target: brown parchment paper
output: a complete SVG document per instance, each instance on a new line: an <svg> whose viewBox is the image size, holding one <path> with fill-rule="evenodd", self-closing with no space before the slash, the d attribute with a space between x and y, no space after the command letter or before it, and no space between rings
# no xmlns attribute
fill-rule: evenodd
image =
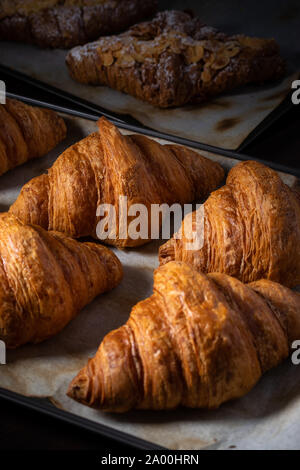
<svg viewBox="0 0 300 470"><path fill-rule="evenodd" d="M264 118L282 102L291 88L291 82L297 78L299 74L295 73L280 81L262 86L246 86L228 94L224 94L217 98L206 103L197 105L189 105L179 108L162 110L123 93L105 87L84 85L77 83L70 78L65 63L66 50L43 50L31 45L3 42L0 45L0 63L75 95L114 112L131 115L144 125L159 131L227 149L237 149L253 130L262 122Z"/></svg>
<svg viewBox="0 0 300 470"><path fill-rule="evenodd" d="M100 296L83 310L59 335L39 345L27 345L15 351L7 351L7 365L0 366L0 387L31 397L47 397L56 406L75 414L171 449L193 449L212 448L223 449L233 446L244 449L276 448L287 449L300 448L300 426L299 422L300 410L300 369L288 360L278 368L265 375L258 385L246 396L241 399L225 404L217 411L190 410L182 409L166 412L148 412L136 411L123 415L106 414L83 406L66 397L66 391L69 383L79 370L96 351L100 342L107 333L125 323L133 306L152 293L153 271L158 265L158 242L154 242L135 250L114 250L124 266L124 279L120 285L110 293ZM33 177L44 172L64 149L96 129L96 123L67 116L68 138L46 157L30 162L2 176L0 183L0 210L5 211L16 198L23 184ZM228 169L237 163L237 160L206 154L210 158L218 161ZM290 175L280 174L287 184L294 185L297 179Z"/></svg>

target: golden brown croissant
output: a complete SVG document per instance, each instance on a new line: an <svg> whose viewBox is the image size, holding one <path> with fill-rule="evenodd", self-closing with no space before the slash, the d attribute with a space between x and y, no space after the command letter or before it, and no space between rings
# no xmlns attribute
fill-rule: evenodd
<svg viewBox="0 0 300 470"><path fill-rule="evenodd" d="M172 409L180 405L193 408L215 408L228 400L240 397L250 391L264 373L277 365L288 356L291 342L300 338L300 295L272 281L262 280L246 285L236 279L220 273L206 275L198 272L193 267L181 262L171 262L156 270L154 277L154 294L134 307L127 323L105 337L96 355L70 384L68 395L83 404L115 412L124 412L134 408L143 409Z"/></svg>
<svg viewBox="0 0 300 470"><path fill-rule="evenodd" d="M38 176L25 185L10 211L27 223L37 224L49 230L57 230L75 238L90 235L96 237L96 230L99 219L96 215L96 211L100 204L112 204L116 209L116 220L119 220L119 196L126 196L128 200L128 208L137 203L146 205L149 214L151 204L176 203L182 204L205 197L222 182L224 172L220 165L186 148L175 145L161 145L153 140L140 135L123 136L115 126L104 118L99 121L99 133L94 133L68 149L60 156L46 175ZM118 223L115 238L109 237L106 242L119 246L136 246L145 243L148 239L131 239L127 233L121 238Z"/></svg>
<svg viewBox="0 0 300 470"><path fill-rule="evenodd" d="M12 215L4 213L0 215L0 339L4 341L8 348L14 348L29 342L38 343L60 332L83 307L90 302L98 295L115 287L120 281L122 277L122 268L118 259L109 249L98 244L88 243L80 243L59 233L46 231L39 227L25 224Z"/></svg>
<svg viewBox="0 0 300 470"><path fill-rule="evenodd" d="M13 168L29 160L43 156L51 150L61 141L66 137L66 126L63 119L53 111L30 106L16 100L7 99L6 104L0 106L0 175Z"/></svg>
<svg viewBox="0 0 300 470"><path fill-rule="evenodd" d="M264 278L269 279L290 287L296 286L300 281L300 199L296 197L296 192L284 184L276 172L264 165L254 161L248 161L236 165L228 174L226 185L212 193L204 205L204 243L201 249L192 250L187 248L190 236L190 219L185 219L182 226L182 238L174 237L160 248L160 263L164 264L172 260L183 261L193 265L196 269L202 272L221 272L238 278L243 282L249 282ZM196 213L193 213L193 224L195 224Z"/></svg>

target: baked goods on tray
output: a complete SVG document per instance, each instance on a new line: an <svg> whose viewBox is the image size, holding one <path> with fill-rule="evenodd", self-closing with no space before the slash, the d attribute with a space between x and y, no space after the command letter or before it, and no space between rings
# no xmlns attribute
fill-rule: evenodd
<svg viewBox="0 0 300 470"><path fill-rule="evenodd" d="M16 100L7 99L5 105L0 103L0 175L13 168L31 159L37 158L45 155L66 137L66 126L63 119L54 112L50 110L33 107Z"/></svg>
<svg viewBox="0 0 300 470"><path fill-rule="evenodd" d="M149 238L131 238L127 229L120 235L122 228L118 222L123 213L120 198L127 197L128 213L132 204L143 204L151 214L151 204L160 204L187 203L207 197L223 180L224 172L221 166L191 150L177 145L162 145L149 138L139 135L124 136L114 125L103 117L99 121L99 132L90 135L65 151L56 161L46 174L34 178L24 186L16 202L11 206L10 211L25 222L40 225L46 229L59 231L76 238L90 235L98 238L97 227L100 218L96 216L97 209L104 204L111 204L116 210L115 234L106 238L104 242L120 247L141 245L150 240L150 220L148 234Z"/></svg>
<svg viewBox="0 0 300 470"><path fill-rule="evenodd" d="M158 410L171 409L181 405L192 408L216 408L224 402L244 395L251 390L265 372L281 363L288 355L293 341L300 338L300 294L271 281L261 280L247 285L234 278L219 273L204 275L185 263L171 262L155 271L154 279L154 294L134 307L126 324L105 337L96 354L80 372L70 385L67 395L84 404L107 411L124 412L134 408Z"/></svg>
<svg viewBox="0 0 300 470"><path fill-rule="evenodd" d="M59 233L53 232L48 232L37 226L26 225L11 214L3 213L0 217L0 339L5 342L7 348L15 348L26 343L37 343L53 336L62 330L75 316L86 305L93 300L96 296L117 286L122 277L122 267L117 257L107 248L99 244L89 243L80 243Z"/></svg>
<svg viewBox="0 0 300 470"><path fill-rule="evenodd" d="M101 36L120 32L132 25L149 17L157 11L157 0L151 0L44 0L1 0L0 5L0 40L11 40L32 43L45 48L68 48L94 40Z"/></svg>
<svg viewBox="0 0 300 470"><path fill-rule="evenodd" d="M66 60L69 71L74 80L84 84L105 85L134 96L162 108L182 105L193 102L201 102L211 97L249 83L259 83L277 79L284 74L284 62L279 53L279 47L273 39L261 39L238 35L230 36L202 23L200 19L180 11L166 11L160 13L151 21L138 24L118 36L104 37L95 42L70 50Z"/></svg>
<svg viewBox="0 0 300 470"><path fill-rule="evenodd" d="M193 218L186 218L182 227L182 235L180 239L175 236L160 247L160 263L164 264L172 260L183 261L192 265L198 270L204 272L221 272L236 277L244 282L250 282L262 278L269 279L290 287L300 284L300 200L295 191L284 184L278 174L273 170L264 165L254 161L247 161L238 164L230 170L227 179L226 185L211 194L204 205L204 242L201 249L187 249L187 245L191 241L184 235L190 233L189 227L195 220L196 212Z"/></svg>

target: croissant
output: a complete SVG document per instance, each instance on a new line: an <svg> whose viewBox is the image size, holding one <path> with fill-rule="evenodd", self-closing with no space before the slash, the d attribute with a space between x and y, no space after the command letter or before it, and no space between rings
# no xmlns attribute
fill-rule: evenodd
<svg viewBox="0 0 300 470"><path fill-rule="evenodd" d="M17 166L22 164L28 160L40 157L46 154L51 150L66 137L66 126L62 118L53 111L29 106L19 101L7 99L5 105L0 105L0 175Z"/></svg>
<svg viewBox="0 0 300 470"><path fill-rule="evenodd" d="M14 216L4 212L0 217L0 339L5 342L7 348L15 348L27 343L37 343L47 339L61 331L84 306L93 300L96 296L113 288L119 283L122 277L122 268L118 259L109 249L98 244L88 243L80 243L59 233L46 231L38 226L26 225Z"/></svg>
<svg viewBox="0 0 300 470"><path fill-rule="evenodd" d="M157 0L151 0L45 0L0 0L0 40L16 41L35 44L43 48L69 48L79 44L84 44L105 34L110 34L122 31L128 27L147 18L157 11Z"/></svg>
<svg viewBox="0 0 300 470"><path fill-rule="evenodd" d="M204 205L204 217L203 244L202 248L190 249L188 245L192 226L195 231L196 213L190 218L185 219L181 228L181 238L177 234L160 248L160 263L164 264L172 260L183 261L193 265L196 269L202 272L221 272L235 277L246 283L263 278L269 279L290 287L296 286L300 281L300 200L295 190L291 189L283 182L275 171L260 163L253 161L247 161L239 164L230 170L227 179L226 185L211 194Z"/></svg>
<svg viewBox="0 0 300 470"><path fill-rule="evenodd" d="M134 307L127 323L105 337L96 354L80 372L70 385L67 395L83 404L113 412L124 412L134 408L159 410L176 408L180 405L192 408L216 408L225 401L243 396L252 389L264 372L276 366L288 356L291 342L300 338L300 295L281 285L268 280L262 280L246 285L234 278L220 273L206 275L196 271L193 267L181 262L171 262L156 270L154 277L154 294Z"/></svg>
<svg viewBox="0 0 300 470"><path fill-rule="evenodd" d="M280 54L279 47L275 40L238 35L228 35L206 24L199 18L187 12L172 10L158 12L153 20L137 24L125 32L117 35L101 37L97 40L72 49L66 56L66 63L71 77L79 83L94 85L105 85L138 98L160 108L166 108L182 106L188 103L200 103L220 94L247 84L259 84L281 78L285 72L285 63Z"/></svg>
<svg viewBox="0 0 300 470"><path fill-rule="evenodd" d="M115 126L103 117L99 121L99 133L93 133L68 149L59 157L47 174L36 177L24 186L17 200L9 210L25 222L40 225L46 229L59 231L75 238L89 236L97 237L97 225L100 219L96 214L97 208L102 204L111 204L116 210L116 221L120 218L119 196L127 197L128 209L134 204L144 204L150 214L151 204L176 203L182 204L205 197L222 182L224 172L220 165L186 148L175 145L161 145L153 140L140 135L123 136ZM133 239L128 232L120 234L120 227L117 222L114 236L109 234L105 241L118 247L137 246L149 241L148 237Z"/></svg>

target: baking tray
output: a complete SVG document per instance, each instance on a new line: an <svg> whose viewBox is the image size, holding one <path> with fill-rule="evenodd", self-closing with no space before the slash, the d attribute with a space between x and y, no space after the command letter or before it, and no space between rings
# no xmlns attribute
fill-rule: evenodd
<svg viewBox="0 0 300 470"><path fill-rule="evenodd" d="M3 80L9 79L14 81L14 87L9 83L9 89L19 87L23 84L46 93L56 101L62 99L71 104L74 111L74 105L80 108L85 109L97 116L100 114L105 116L114 122L120 124L127 124L144 131L152 131L129 115L123 115L105 110L102 107L89 102L70 93L62 91L57 88L42 82L10 68L0 64L0 75ZM278 105L248 136L237 149L236 152L240 152L252 143L281 117L293 108L291 97L292 91L286 96L283 102ZM152 130L157 137L168 139L175 138L172 135ZM183 139L186 144L192 146L199 143L190 139ZM220 148L223 152L227 150ZM83 110L82 118L85 113ZM214 146L210 147L219 148Z"/></svg>
<svg viewBox="0 0 300 470"><path fill-rule="evenodd" d="M260 86L253 86L249 85L221 95L199 105L190 104L183 107L167 109L160 109L126 94L117 91L105 86L90 86L77 83L69 77L65 63L65 52L57 50L53 51L41 50L32 46L8 43L4 43L4 47L0 52L0 75L21 80L25 84L38 88L42 91L48 91L56 101L65 98L75 106L82 106L90 111L100 113L145 129L153 129L167 136L177 136L189 141L200 142L226 149L238 150L245 141L252 142L258 132L261 133L280 117L281 104L285 100L287 104L292 105L289 98L291 87L291 82L299 77L296 71L290 72L282 80ZM59 69L59 74L53 71ZM45 64L42 68L41 63Z"/></svg>
<svg viewBox="0 0 300 470"><path fill-rule="evenodd" d="M245 397L231 404L226 404L216 411L196 410L181 410L163 413L140 412L116 417L96 412L74 402L77 412L66 412L65 395L65 382L61 382L56 392L52 393L48 383L39 385L39 398L33 397L32 391L35 387L34 380L47 379L47 371L52 370L51 384L56 381L60 382L59 371L56 362L51 370L50 363L63 344L67 344L80 323L80 335L84 336L84 330L89 328L92 311L95 306L91 305L58 336L40 345L26 347L9 353L8 360L14 355L13 361L1 369L0 381L3 386L4 375L13 380L21 376L21 381L13 385L10 381L4 389L0 389L0 397L91 431L112 438L136 448L145 450L162 449L201 449L227 448L238 443L242 448L252 446L247 439L240 443L238 439L240 422L244 416L247 423L246 436L251 435L252 425L257 418L258 403L266 402L262 420L264 426L275 430L277 425L274 419L281 417L280 425L282 428L285 415L278 410L271 419L268 415L271 390L277 398L280 389L285 392L284 401L290 381L297 379L295 370L291 370L290 364L285 363L267 375L262 383ZM127 314L136 301L146 297L153 288L147 285L152 277L152 264L149 270L149 260L153 251L157 259L156 241L135 251L117 252L127 271L124 279L136 291L127 303L121 319L107 318L101 315L101 328L112 329L111 322L115 322L114 327L124 323ZM45 171L48 166L64 149L60 146L49 155L26 164L1 177L0 206L1 210L6 210L11 201L12 193L16 194L21 186L30 178ZM95 128L95 117L91 116L90 120L75 116L72 110L68 110L68 116L64 113L70 133L69 138L75 141L83 137L82 132L73 136L73 131L83 126L82 130ZM249 159L249 157L231 152L231 156L209 153L212 159L222 162L223 166L228 169L240 160ZM230 436L225 439L216 439L210 433L203 439L207 425L220 426L222 422ZM112 291L105 297L99 296L100 305L108 304L111 312L111 305L123 305L121 292ZM145 259L145 273L141 269L141 264L137 265L135 274L122 259L128 260L132 256ZM285 434L280 440L300 448L297 438L300 434L299 423L297 427L294 440ZM281 175L288 184L295 185L298 179L289 172ZM262 433L264 445L272 447L270 436ZM145 275L144 289L136 288L137 280ZM34 372L40 360L42 364L41 377ZM125 134L138 129L127 129L122 124ZM124 285L127 300L129 291L128 286ZM256 439L255 446L260 449L260 443ZM76 346L76 356L82 350ZM62 146L67 147L71 142L67 141ZM284 385L277 384L281 377ZM294 390L299 390L299 381ZM99 331L99 338L95 348L101 340ZM274 392L274 381L277 385ZM81 361L86 362L85 356ZM298 398L293 395L294 401ZM185 423L188 418L191 422Z"/></svg>
<svg viewBox="0 0 300 470"><path fill-rule="evenodd" d="M0 388L0 398L15 404L21 406L39 413L73 425L77 427L111 439L139 450L164 450L165 448L127 434L104 425L99 424L59 409L53 405L46 399L31 398Z"/></svg>
<svg viewBox="0 0 300 470"><path fill-rule="evenodd" d="M286 110L285 106L276 107L284 99L276 88L276 83L268 85L269 91L261 93L261 99L256 99L264 87L245 87L232 93L221 95L220 98L210 100L204 114L200 109L202 105L183 107L171 112L167 111L158 112L150 106L143 106L140 100L130 99L124 94L116 92L106 87L88 87L77 83L70 79L65 64L66 51L41 50L33 46L18 43L2 42L0 50L0 63L26 74L30 80L37 79L55 87L61 98L62 91L73 94L72 99L83 104L83 97L90 108L100 105L107 110L115 111L119 119L142 126L136 122L130 121L130 114L150 128L154 128L166 134L176 135L222 148L246 151L246 144L250 143ZM267 0L255 2L246 0L241 4L240 0L218 0L201 2L194 0L160 0L158 9L191 9L205 23L229 34L244 34L256 37L274 37L280 46L282 55L287 61L287 75L291 75L300 70L298 39L299 31L300 10L296 0ZM227 120L226 132L216 134L208 121L214 118L219 124L226 117L233 121L240 117L242 123L230 127ZM251 107L248 101L238 106L228 107L226 112L224 105L230 102L241 104L245 98L257 104ZM243 124L248 125L249 120L252 125L247 130ZM287 99L286 103L290 108L291 102ZM275 108L274 113L268 114ZM189 120L191 113L193 120Z"/></svg>
<svg viewBox="0 0 300 470"><path fill-rule="evenodd" d="M8 98L17 99L29 104L47 108L65 114L71 115L90 120L97 121L102 116L109 118L115 125L123 129L133 132L141 133L150 137L168 141L187 146L196 149L223 156L230 158L237 159L242 161L250 158L265 164L277 171L294 175L300 177L300 169L292 168L282 164L262 159L244 154L240 151L235 151L224 149L211 145L193 141L180 137L167 134L150 129L138 124L123 121L113 114L108 113L92 108L85 109L85 105L80 106L80 110L73 107L54 104L50 101L43 101L16 93L8 92L6 94ZM59 96L67 101L74 103L73 99L68 97L71 95L59 92ZM288 111L289 106L286 100L282 105L283 110L280 114L272 123L284 113ZM260 129L256 133L255 138L259 136L267 128ZM247 145L254 140L249 138L249 142L247 138ZM46 84L44 90L48 92L49 90ZM2 69L0 64L0 74ZM268 127L272 124L269 122ZM18 73L15 77L19 75ZM50 89L50 94L52 93Z"/></svg>

